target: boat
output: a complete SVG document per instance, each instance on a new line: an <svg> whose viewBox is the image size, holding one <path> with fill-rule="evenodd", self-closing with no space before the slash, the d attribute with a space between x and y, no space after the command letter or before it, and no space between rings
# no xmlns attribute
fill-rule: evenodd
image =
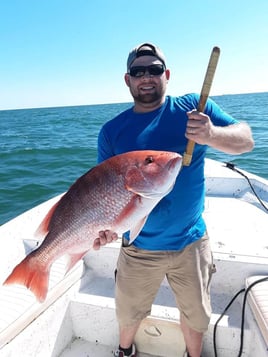
<svg viewBox="0 0 268 357"><path fill-rule="evenodd" d="M114 291L114 272L121 243L120 239L96 251L90 251L65 275L66 262L64 257L56 261L52 266L47 297L43 303L38 303L32 293L23 286L16 285L2 286L3 282L17 263L40 243L34 232L51 206L61 197L57 196L18 216L0 227L0 265L0 357L9 357L21 355L25 357L82 357L111 357L118 344L118 328L115 314ZM202 357L237 357L268 357L268 218L267 214L268 196L268 180L239 169L236 166L209 159L205 160L206 194L204 215L210 236L216 270L211 283L212 316L209 328L204 337ZM179 314L171 290L164 279L153 305L151 315L143 321L135 338L139 357L178 357L185 355L185 345L180 327Z"/></svg>

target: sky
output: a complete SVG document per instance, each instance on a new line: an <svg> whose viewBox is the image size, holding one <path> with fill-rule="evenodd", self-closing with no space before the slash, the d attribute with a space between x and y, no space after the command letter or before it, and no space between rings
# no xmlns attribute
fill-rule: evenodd
<svg viewBox="0 0 268 357"><path fill-rule="evenodd" d="M191 92L200 92L212 48L216 46L220 47L221 53L211 90L210 95L262 92L268 91L268 0L247 1L243 0L133 0L0 0L0 110L11 109L131 102L132 98L124 82L127 56L130 50L137 45L144 42L151 42L159 46L165 54L167 65L171 72L167 93L171 95L181 95Z"/></svg>

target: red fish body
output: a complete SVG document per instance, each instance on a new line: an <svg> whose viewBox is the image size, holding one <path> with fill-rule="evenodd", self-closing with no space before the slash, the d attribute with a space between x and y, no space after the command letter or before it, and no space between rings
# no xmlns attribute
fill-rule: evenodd
<svg viewBox="0 0 268 357"><path fill-rule="evenodd" d="M142 228L150 212L163 197L170 192L174 184L182 163L181 157L178 153L147 150L143 151L134 151L115 156L96 166L79 178L51 209L39 227L38 231L46 235L42 245L25 257L16 267L3 284L11 284L16 283L24 285L32 291L40 302L45 300L48 288L49 273L51 266L56 259L67 254L70 259L68 270L75 265L78 260L82 258L93 245L101 230L112 230L120 235L126 231L130 231L130 239L134 240Z"/></svg>

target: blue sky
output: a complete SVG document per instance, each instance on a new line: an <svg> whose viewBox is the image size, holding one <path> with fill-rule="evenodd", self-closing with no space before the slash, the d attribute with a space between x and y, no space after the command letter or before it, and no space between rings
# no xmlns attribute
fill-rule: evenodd
<svg viewBox="0 0 268 357"><path fill-rule="evenodd" d="M171 71L171 77L168 87L168 94L179 95L189 92L200 92L211 50L216 45L220 47L221 54L211 91L211 95L258 92L268 91L268 24L267 20L268 8L268 0L247 1L243 0L170 0L166 1L150 0L11 0L0 0L0 109L10 109L122 102L128 102L132 100L123 78L126 68L126 60L129 50L140 43L150 41L161 47L167 57L167 65Z"/></svg>

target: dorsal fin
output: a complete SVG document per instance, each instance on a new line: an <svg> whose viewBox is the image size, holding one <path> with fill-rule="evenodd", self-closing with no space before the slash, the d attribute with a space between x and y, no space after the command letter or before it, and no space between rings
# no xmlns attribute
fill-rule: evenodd
<svg viewBox="0 0 268 357"><path fill-rule="evenodd" d="M53 215L60 201L58 201L52 206L48 212L45 217L40 224L35 233L35 236L38 236L42 235L42 236L46 235L49 231L49 225L51 218Z"/></svg>

